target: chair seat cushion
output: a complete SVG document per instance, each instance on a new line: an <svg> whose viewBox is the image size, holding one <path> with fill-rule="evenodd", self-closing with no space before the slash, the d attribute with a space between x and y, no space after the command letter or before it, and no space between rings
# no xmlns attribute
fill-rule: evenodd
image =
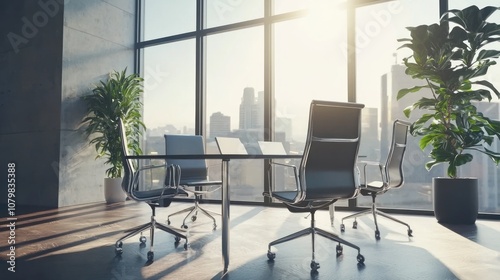
<svg viewBox="0 0 500 280"><path fill-rule="evenodd" d="M360 189L361 194L365 196L369 196L373 194L371 193L378 193L385 192L385 184L381 181L372 181L366 185L362 185Z"/></svg>
<svg viewBox="0 0 500 280"><path fill-rule="evenodd" d="M329 199L323 200L301 201L297 203L291 203L295 200L297 193L296 191L280 191L276 192L272 192L272 197L284 202L284 203L290 212L298 213L299 212L312 212L322 207L325 207L326 205L334 203L336 200ZM264 193L265 196L268 193Z"/></svg>
<svg viewBox="0 0 500 280"><path fill-rule="evenodd" d="M272 192L273 199L274 198L275 198L281 201L288 202L292 202L294 201L296 196L297 196L297 192L295 191L274 191L276 192Z"/></svg>
<svg viewBox="0 0 500 280"><path fill-rule="evenodd" d="M177 195L187 195L187 193L181 189L177 190L174 188L168 188L164 190L165 189L157 188L159 189L146 190L142 190L134 191L132 194L138 198L142 199L147 198L161 198L159 197L166 198L170 198Z"/></svg>
<svg viewBox="0 0 500 280"><path fill-rule="evenodd" d="M200 180L188 180L184 181L181 179L180 185L183 185L191 187L201 186L220 185L222 184L222 181L218 181Z"/></svg>

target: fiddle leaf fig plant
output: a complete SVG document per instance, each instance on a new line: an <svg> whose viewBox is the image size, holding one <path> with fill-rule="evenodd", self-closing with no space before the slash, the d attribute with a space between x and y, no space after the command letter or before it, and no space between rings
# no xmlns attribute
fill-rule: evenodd
<svg viewBox="0 0 500 280"><path fill-rule="evenodd" d="M135 74L126 75L126 69L120 72L113 71L110 75L107 81L102 81L92 89L92 94L83 97L87 107L87 115L82 121L83 124L87 124L85 131L88 137L93 136L89 144L94 144L97 154L96 158L105 157L107 161L104 163L112 166L106 170L106 175L110 178L120 178L123 169L122 162L122 151L121 136L119 128L119 121L122 120L127 128L126 134L128 142L129 150L137 154L141 154L140 139L143 130L146 127L142 121L142 108L141 95L143 91L143 79Z"/></svg>
<svg viewBox="0 0 500 280"><path fill-rule="evenodd" d="M500 93L492 83L484 79L489 67L496 64L496 60L500 55L500 49L485 49L491 43L500 41L500 25L486 20L500 8L488 6L481 9L473 5L461 10L454 9L446 12L438 23L407 28L411 37L397 40L404 43L400 48L407 48L413 51L411 55L403 59L406 68L405 73L415 79L424 81L422 85L399 90L397 99L419 92L422 97L404 110L405 117L409 117L414 110L421 110L422 114L411 124L410 133L414 136L420 137L419 146L423 151L427 146L431 147L430 156L431 160L424 165L429 170L437 164L448 163L447 175L452 178L457 178L457 168L472 161L474 157L468 152L474 150L487 155L497 166L500 162L500 153L490 148L495 138L500 139L500 122L486 117L473 103L485 100L491 101L494 95L499 99Z"/></svg>

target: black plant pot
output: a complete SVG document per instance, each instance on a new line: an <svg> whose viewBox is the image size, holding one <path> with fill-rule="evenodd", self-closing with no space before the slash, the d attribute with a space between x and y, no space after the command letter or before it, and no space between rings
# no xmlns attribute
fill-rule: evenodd
<svg viewBox="0 0 500 280"><path fill-rule="evenodd" d="M434 213L436 218L439 223L456 224L474 224L478 215L478 178L433 178L433 199Z"/></svg>

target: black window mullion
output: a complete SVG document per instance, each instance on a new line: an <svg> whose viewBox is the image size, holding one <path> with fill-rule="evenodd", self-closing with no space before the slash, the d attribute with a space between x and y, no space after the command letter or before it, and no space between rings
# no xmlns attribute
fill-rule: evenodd
<svg viewBox="0 0 500 280"><path fill-rule="evenodd" d="M273 110L274 106L274 71L273 44L272 23L270 20L272 13L272 0L265 0L264 15L264 90L264 141L272 141L274 138L274 125L273 118L274 114ZM264 174L264 192L269 192L270 189L274 180L271 180L274 176L269 164L271 160L267 159L264 162L264 166L263 170ZM264 197L264 205L271 205L272 199L268 197Z"/></svg>
<svg viewBox="0 0 500 280"><path fill-rule="evenodd" d="M206 96L205 89L205 46L205 37L201 34L204 27L204 20L205 16L204 7L204 0L197 0L196 32L196 59L196 69L195 80L196 78L195 92L196 96L195 97L196 102L195 109L195 133L201 135L206 135L205 112L206 107L205 96Z"/></svg>

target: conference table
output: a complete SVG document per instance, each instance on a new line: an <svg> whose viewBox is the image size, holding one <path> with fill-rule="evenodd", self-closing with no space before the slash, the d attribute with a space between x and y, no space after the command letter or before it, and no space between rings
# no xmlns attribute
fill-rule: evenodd
<svg viewBox="0 0 500 280"><path fill-rule="evenodd" d="M187 160L192 159L221 160L221 179L222 183L221 192L221 219L222 225L221 229L222 243L223 273L225 275L228 271L230 260L230 235L229 231L230 203L229 167L229 161L232 160L259 159L297 159L302 158L302 155L294 154L269 154L196 154L174 155L161 155L157 154L153 155L142 155L126 156L127 159L144 160L162 159L164 160L183 159Z"/></svg>

